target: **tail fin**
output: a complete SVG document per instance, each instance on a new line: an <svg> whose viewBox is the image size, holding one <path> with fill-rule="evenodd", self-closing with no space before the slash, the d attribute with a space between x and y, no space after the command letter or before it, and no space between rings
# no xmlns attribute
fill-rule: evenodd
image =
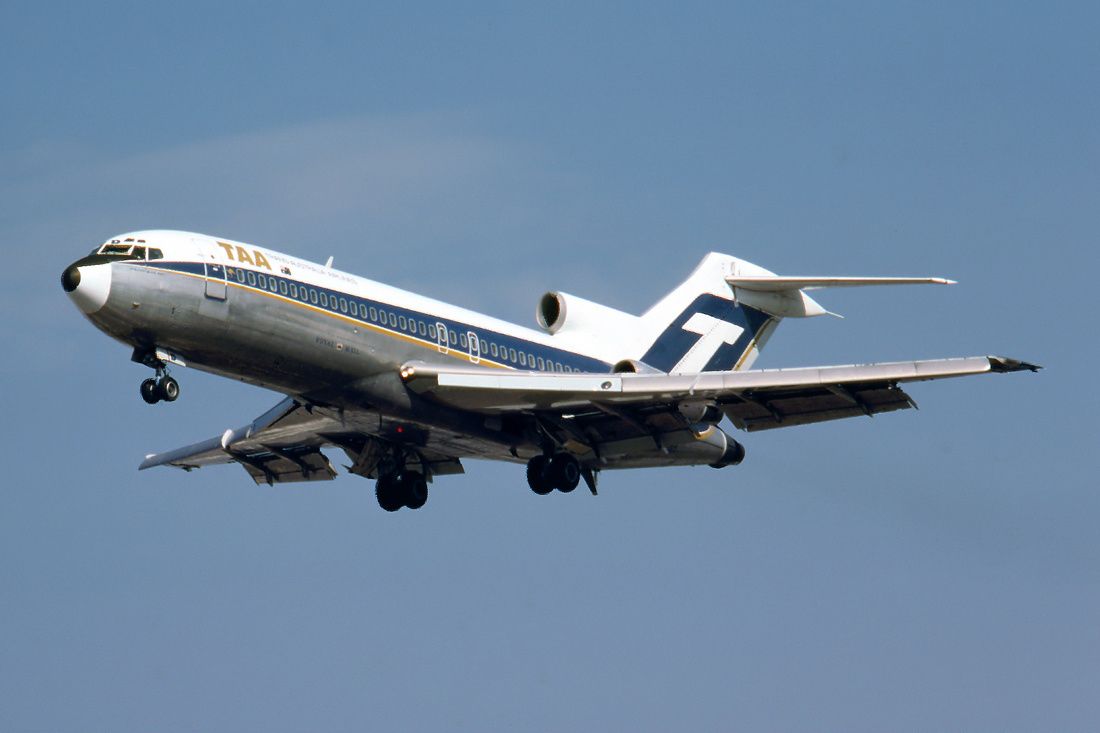
<svg viewBox="0 0 1100 733"><path fill-rule="evenodd" d="M641 353L638 360L654 368L671 373L749 369L782 317L809 317L830 314L802 290L829 287L910 284L954 284L949 279L929 278L781 277L752 263L725 254L709 253L686 280L641 316Z"/></svg>
<svg viewBox="0 0 1100 733"><path fill-rule="evenodd" d="M760 349L777 324L780 318L734 299L734 290L726 279L737 274L770 275L767 271L731 256L718 253L709 253L687 279L653 306L641 316L644 348L638 360L650 366L670 373L706 371L722 371L747 368L754 361Z"/></svg>

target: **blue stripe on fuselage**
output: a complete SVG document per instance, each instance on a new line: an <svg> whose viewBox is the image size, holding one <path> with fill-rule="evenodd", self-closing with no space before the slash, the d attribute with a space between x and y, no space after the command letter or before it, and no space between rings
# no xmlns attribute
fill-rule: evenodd
<svg viewBox="0 0 1100 733"><path fill-rule="evenodd" d="M351 318L383 332L425 340L428 348L437 348L437 344L419 332L418 324L433 325L443 323L448 331L460 336L472 331L482 343L498 345L498 352L495 357L489 348L479 354L482 359L517 369L537 370L537 358L541 357L545 362L558 363L572 370L590 372L609 372L611 364L590 357L468 324L431 313L422 312L301 281L281 274L267 273L231 265L225 267L228 282L240 288L279 296L287 301L321 310L343 318ZM159 261L132 261L124 263L201 277L207 276L204 263ZM525 365L511 358L511 349L536 357L536 361ZM448 340L446 349L459 354L469 354L470 350ZM403 331L388 318L391 313L394 322L404 318L407 323L416 325ZM300 294L312 290L318 294L318 302L303 299ZM374 321L369 316L371 308L387 314L386 323L382 323L381 313ZM298 289L299 298L289 295L291 283ZM329 302L327 307L319 303L322 292ZM347 311L339 307L339 299L347 300ZM247 277L251 273L257 284L250 284Z"/></svg>

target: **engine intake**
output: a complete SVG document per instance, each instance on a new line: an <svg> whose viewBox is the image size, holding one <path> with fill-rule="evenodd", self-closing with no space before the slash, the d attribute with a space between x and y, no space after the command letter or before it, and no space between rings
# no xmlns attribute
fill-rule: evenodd
<svg viewBox="0 0 1100 733"><path fill-rule="evenodd" d="M552 335L560 332L597 334L620 338L625 334L631 334L638 326L640 318L604 305L562 292L552 292L544 294L539 300L536 311L536 318L538 325Z"/></svg>
<svg viewBox="0 0 1100 733"><path fill-rule="evenodd" d="M640 374L667 374L665 372L640 361L632 359L624 359L615 363L612 369L612 373L617 374L629 373Z"/></svg>

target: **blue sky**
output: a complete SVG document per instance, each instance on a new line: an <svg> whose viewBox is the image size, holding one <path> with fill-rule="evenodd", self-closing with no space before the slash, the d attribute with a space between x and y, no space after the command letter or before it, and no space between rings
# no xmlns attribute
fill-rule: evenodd
<svg viewBox="0 0 1100 733"><path fill-rule="evenodd" d="M0 488L0 728L7 730L633 730L1093 730L1100 713L1100 549L1096 471L1094 282L1100 187L1097 12L1091 5L982 3L619 5L373 7L361 4L5 5L0 12L0 53L5 105L0 120L0 232L9 263L2 273L6 472ZM784 274L935 275L959 279L957 287L827 292L819 300L848 318L783 323L760 360L762 367L1001 353L1045 364L1044 372L913 386L918 411L747 436L743 466L607 473L599 495L532 495L519 467L470 462L467 475L437 482L426 510L387 515L376 508L372 484L348 474L325 486L258 488L238 469L136 473L142 455L217 434L266 410L279 396L185 370L181 402L149 408L136 394L145 370L83 320L58 286L62 268L113 233L147 227L188 229L263 244L528 324L539 293L558 288L637 313L678 282L707 250L727 251Z"/></svg>

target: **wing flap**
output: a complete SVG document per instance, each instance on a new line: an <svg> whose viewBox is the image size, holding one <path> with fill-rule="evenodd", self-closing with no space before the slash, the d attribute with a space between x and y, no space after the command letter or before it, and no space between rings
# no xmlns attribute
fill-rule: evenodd
<svg viewBox="0 0 1100 733"><path fill-rule="evenodd" d="M280 449L273 448L263 452L247 454L243 453L232 453L232 458L243 466L257 484L291 483L332 480L336 477L336 473L328 459L317 449L284 448Z"/></svg>
<svg viewBox="0 0 1100 733"><path fill-rule="evenodd" d="M895 386L872 383L863 385L832 386L821 388L809 387L783 391L761 391L757 393L746 393L720 404L722 411L738 428L752 432L762 430L808 424L851 417L866 416L916 407L907 393Z"/></svg>

